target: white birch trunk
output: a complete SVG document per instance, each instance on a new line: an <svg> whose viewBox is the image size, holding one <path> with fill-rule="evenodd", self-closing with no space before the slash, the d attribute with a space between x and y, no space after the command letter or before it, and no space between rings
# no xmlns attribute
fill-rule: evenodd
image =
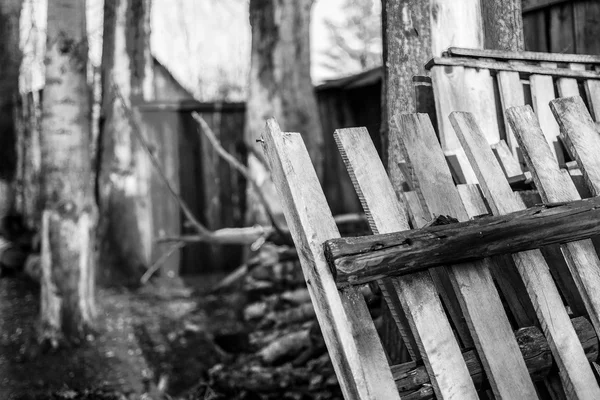
<svg viewBox="0 0 600 400"><path fill-rule="evenodd" d="M44 207L42 222L42 270L41 339L55 346L64 338L72 342L79 342L93 323L95 312L94 289L93 237L96 215L92 194L93 190L91 168L90 141L90 93L86 78L88 52L85 17L85 0L49 0L46 57L46 81L42 107L43 111L41 127L41 153L42 195Z"/></svg>

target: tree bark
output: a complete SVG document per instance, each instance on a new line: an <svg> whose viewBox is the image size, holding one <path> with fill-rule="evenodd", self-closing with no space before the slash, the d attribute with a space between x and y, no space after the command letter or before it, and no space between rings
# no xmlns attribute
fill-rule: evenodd
<svg viewBox="0 0 600 400"><path fill-rule="evenodd" d="M267 168L262 155L262 151L256 142L261 136L265 128L265 120L270 117L275 117L284 130L301 133L318 174L321 178L323 169L323 159L322 150L323 140L316 100L310 75L310 39L309 35L310 11L314 0L250 0L250 19L252 30L252 44L249 95L247 103L246 124L244 138L249 149L248 164L250 172L266 190L269 199L276 213L281 215L281 208L278 204L276 192L268 176ZM247 209L247 223L268 223L264 209L251 186L248 186Z"/></svg>
<svg viewBox="0 0 600 400"><path fill-rule="evenodd" d="M22 56L19 46L19 23L23 0L2 0L0 4L0 218L7 213L12 204L12 192L10 184L14 177L16 169L16 103L19 93L18 83L19 79L19 72Z"/></svg>
<svg viewBox="0 0 600 400"><path fill-rule="evenodd" d="M482 9L485 39L484 43L485 49L490 49L510 51L524 51L523 17L522 19L522 0L482 0Z"/></svg>
<svg viewBox="0 0 600 400"><path fill-rule="evenodd" d="M83 338L88 328L92 325L95 314L94 290L93 235L96 213L92 195L90 145L90 93L86 78L88 49L86 33L85 0L50 0L48 4L48 17L46 55L46 82L43 101L41 148L42 194L44 205L42 222L41 339L50 342L54 347L63 338L76 342Z"/></svg>
<svg viewBox="0 0 600 400"><path fill-rule="evenodd" d="M101 142L98 163L97 193L101 216L99 228L99 261L102 266L100 279L107 282L120 278L136 281L151 263L152 240L151 167L148 157L144 152L133 131L136 125L141 128L140 117L136 111L133 120L128 117L113 89L115 84L122 94L127 106L131 108L141 101L147 101L153 98L153 75L150 48L150 0L106 0L104 7L104 34L102 68L102 85L103 89Z"/></svg>
<svg viewBox="0 0 600 400"><path fill-rule="evenodd" d="M388 132L396 129L393 119L396 112L416 112L416 105L415 92L412 77L416 75L428 75L424 67L425 63L431 58L431 39L430 2L419 0L382 0L382 26L384 85L382 103L382 130L381 139L384 165L388 165L388 136L395 133ZM389 170L395 169L396 166L389 165ZM399 176L403 175L398 170Z"/></svg>

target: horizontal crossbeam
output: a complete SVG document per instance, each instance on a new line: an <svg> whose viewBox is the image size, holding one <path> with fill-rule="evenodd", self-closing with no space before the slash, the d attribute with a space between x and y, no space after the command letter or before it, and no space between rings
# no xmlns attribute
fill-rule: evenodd
<svg viewBox="0 0 600 400"><path fill-rule="evenodd" d="M501 254L510 254L538 248L552 244L561 244L586 239L600 234L600 197L564 203L539 205L531 208L503 215L482 217L470 221L430 227L393 233L358 237L330 239L324 243L325 254L338 286L346 286L350 284L361 284L390 276L406 275L432 267L462 263Z"/></svg>

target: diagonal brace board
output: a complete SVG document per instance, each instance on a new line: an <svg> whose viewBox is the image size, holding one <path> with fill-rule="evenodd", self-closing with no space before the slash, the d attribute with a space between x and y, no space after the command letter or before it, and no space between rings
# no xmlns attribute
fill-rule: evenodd
<svg viewBox="0 0 600 400"><path fill-rule="evenodd" d="M364 283L387 276L396 275L404 275L435 266L476 260L491 256L534 249L550 244L570 242L585 239L600 234L600 197L564 203L540 205L506 214L478 218L470 221L387 234L326 240L324 247L329 264L336 275L336 281L339 285Z"/></svg>
<svg viewBox="0 0 600 400"><path fill-rule="evenodd" d="M322 245L325 240L340 235L327 204L305 146L298 133L282 133L274 119L269 119L263 139L263 146L277 191L282 202L284 213L297 248L310 296L339 382L346 399L400 399L379 338L363 297L355 287L338 291L323 254Z"/></svg>

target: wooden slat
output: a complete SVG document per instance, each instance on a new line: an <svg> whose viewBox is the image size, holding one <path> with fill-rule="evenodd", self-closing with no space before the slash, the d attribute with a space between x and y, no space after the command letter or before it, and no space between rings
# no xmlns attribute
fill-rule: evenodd
<svg viewBox="0 0 600 400"><path fill-rule="evenodd" d="M531 302L526 295L526 291L515 265L509 254L492 257L493 261L491 271L513 317L517 326L521 328L534 325L537 325L537 319ZM490 212L486 205L478 185L456 185L466 210L470 218L473 218Z"/></svg>
<svg viewBox="0 0 600 400"><path fill-rule="evenodd" d="M586 95L592 116L596 123L600 123L600 81L590 80L585 80L584 84Z"/></svg>
<svg viewBox="0 0 600 400"><path fill-rule="evenodd" d="M394 278L394 284L416 338L437 396L444 399L476 399L477 395L473 383L437 294L432 280L426 271L401 278ZM337 130L335 136L343 158L346 164L372 227L375 231L386 233L409 228L405 210L402 210L382 164L365 128Z"/></svg>
<svg viewBox="0 0 600 400"><path fill-rule="evenodd" d="M342 390L346 399L400 399L382 347L362 294L355 287L338 291L324 257L322 243L331 237L339 237L339 233L327 204L305 146L299 134L281 132L274 119L269 119L263 144L273 179L283 206L286 219L298 251L311 299Z"/></svg>
<svg viewBox="0 0 600 400"><path fill-rule="evenodd" d="M564 159L562 151L557 151L555 143L558 139L560 133L558 125L553 117L549 106L549 102L556 98L554 88L554 83L551 76L539 75L535 74L530 76L531 94L533 106L547 141L550 145L553 154L559 164L564 164Z"/></svg>
<svg viewBox="0 0 600 400"><path fill-rule="evenodd" d="M539 250L530 251L512 254L537 313L543 331L551 347L568 398L585 399L600 399L600 389L597 384L583 350L568 316L559 293L553 281L545 261ZM452 113L451 120L471 162L479 178L481 187L494 214L505 214L525 207L521 200L513 193L504 177L472 115L465 113Z"/></svg>
<svg viewBox="0 0 600 400"><path fill-rule="evenodd" d="M506 140L513 155L516 157L518 156L516 140L509 125L506 120L505 110L510 107L524 105L525 101L523 87L518 72L499 71L497 75L497 80L500 93L500 97L505 124L506 136Z"/></svg>
<svg viewBox="0 0 600 400"><path fill-rule="evenodd" d="M516 52L484 49L461 48L457 47L450 47L446 53L454 57L468 57L493 59L507 61L517 60L541 62L572 63L593 64L600 64L600 55L578 54L567 54L543 52L523 51Z"/></svg>
<svg viewBox="0 0 600 400"><path fill-rule="evenodd" d="M501 140L501 141L491 146L507 178L521 177L523 174L521 166L517 160L515 153L512 153L505 141ZM529 172L524 174L528 177L523 176L524 179L530 178Z"/></svg>
<svg viewBox="0 0 600 400"><path fill-rule="evenodd" d="M564 68L550 68L528 64L520 64L503 62L463 58L435 57L426 64L426 69L431 69L435 66L444 66L465 67L479 69L488 69L492 71L513 71L525 74L533 74L572 78L583 80L588 79L600 80L600 73L588 70L584 71L577 71Z"/></svg>
<svg viewBox="0 0 600 400"><path fill-rule="evenodd" d="M577 80L572 78L557 78L557 85L559 97L564 97L579 96L580 94ZM569 69L576 70L585 70L585 65L581 64L575 64L573 63L569 65Z"/></svg>
<svg viewBox="0 0 600 400"><path fill-rule="evenodd" d="M592 195L595 196L600 196L600 134L589 113L580 97L570 97L555 100L551 102L551 109L560 127L563 140L569 152L576 160L584 176L584 178Z"/></svg>
<svg viewBox="0 0 600 400"><path fill-rule="evenodd" d="M600 43L597 39L600 35L600 25L598 22L598 17L600 14L600 3L596 0L578 0L573 3L573 7L575 38L575 44L576 52L582 54L600 54Z"/></svg>
<svg viewBox="0 0 600 400"><path fill-rule="evenodd" d="M466 160L462 149L448 119L449 113L453 111L472 111L484 127L490 144L499 142L500 136L495 103L493 81L488 71L484 69L480 70L456 67L458 68L433 68L432 71L438 124L439 124L440 139L445 155L455 155L465 178L465 183L477 183L472 169Z"/></svg>
<svg viewBox="0 0 600 400"><path fill-rule="evenodd" d="M466 318L479 354L494 392L498 398L515 399L529 399L536 398L535 391L498 294L494 285L489 267L492 262L488 259L471 263L456 265L449 268L449 274ZM416 188L421 191L428 211L432 215L451 215L460 220L468 220L469 218L454 184L430 121L425 114L396 115L397 128L402 134L401 139L410 163L415 171Z"/></svg>
<svg viewBox="0 0 600 400"><path fill-rule="evenodd" d="M560 169L553 161L549 148L543 139L543 134L532 110L528 107L509 109L509 120L514 129L528 164L532 171L535 182L544 202L567 202L581 199L579 194L567 171ZM597 332L600 332L600 297L597 292L600 287L600 262L592 241L588 240L573 242L562 245L561 249L578 290L582 297L590 318Z"/></svg>

